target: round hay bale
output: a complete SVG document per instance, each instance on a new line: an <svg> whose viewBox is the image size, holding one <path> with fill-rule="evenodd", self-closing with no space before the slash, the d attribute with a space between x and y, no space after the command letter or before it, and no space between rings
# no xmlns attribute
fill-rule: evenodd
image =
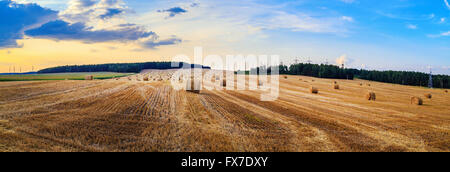
<svg viewBox="0 0 450 172"><path fill-rule="evenodd" d="M433 98L432 97L432 94L428 93L423 95L425 96L425 97L429 99Z"/></svg>
<svg viewBox="0 0 450 172"><path fill-rule="evenodd" d="M200 88L200 81L193 79L192 79L188 82L186 82L187 86L186 84L186 91L188 92L197 93L195 94L200 94L201 89Z"/></svg>
<svg viewBox="0 0 450 172"><path fill-rule="evenodd" d="M263 82L258 80L258 86L263 86L265 84Z"/></svg>
<svg viewBox="0 0 450 172"><path fill-rule="evenodd" d="M337 90L341 88L340 87L338 84L334 84L333 88Z"/></svg>
<svg viewBox="0 0 450 172"><path fill-rule="evenodd" d="M142 79L145 81L149 81L149 76L148 78L147 76Z"/></svg>
<svg viewBox="0 0 450 172"><path fill-rule="evenodd" d="M313 82L315 82L314 78L312 81Z"/></svg>
<svg viewBox="0 0 450 172"><path fill-rule="evenodd" d="M87 75L86 77L85 75L85 80L94 80L94 79L93 75Z"/></svg>
<svg viewBox="0 0 450 172"><path fill-rule="evenodd" d="M448 90L443 91L446 93L448 93Z"/></svg>
<svg viewBox="0 0 450 172"><path fill-rule="evenodd" d="M337 81L334 81L334 84L338 84Z"/></svg>
<svg viewBox="0 0 450 172"><path fill-rule="evenodd" d="M418 105L423 105L423 100L421 98L417 97L411 97L411 104Z"/></svg>
<svg viewBox="0 0 450 172"><path fill-rule="evenodd" d="M318 94L319 92L320 91L316 88L312 86L310 88L310 93L314 94Z"/></svg>
<svg viewBox="0 0 450 172"><path fill-rule="evenodd" d="M372 84L368 84L366 85L370 87L371 85Z"/></svg>
<svg viewBox="0 0 450 172"><path fill-rule="evenodd" d="M288 77L286 76L284 76L284 79L288 79Z"/></svg>
<svg viewBox="0 0 450 172"><path fill-rule="evenodd" d="M373 92L368 92L366 95L366 99L370 101L375 101L376 99L376 94Z"/></svg>
<svg viewBox="0 0 450 172"><path fill-rule="evenodd" d="M358 84L361 86L363 86L363 83Z"/></svg>
<svg viewBox="0 0 450 172"><path fill-rule="evenodd" d="M224 80L222 80L222 85L223 87L227 87L227 82L224 78Z"/></svg>

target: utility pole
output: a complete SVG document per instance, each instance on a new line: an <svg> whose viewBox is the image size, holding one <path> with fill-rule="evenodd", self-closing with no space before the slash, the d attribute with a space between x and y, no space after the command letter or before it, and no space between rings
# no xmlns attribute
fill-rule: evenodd
<svg viewBox="0 0 450 172"><path fill-rule="evenodd" d="M433 79L431 67L430 68L429 81L428 87L431 88L433 88Z"/></svg>

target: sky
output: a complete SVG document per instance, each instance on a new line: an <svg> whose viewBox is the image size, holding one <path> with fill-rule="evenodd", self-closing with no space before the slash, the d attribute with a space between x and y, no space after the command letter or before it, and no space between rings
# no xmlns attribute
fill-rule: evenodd
<svg viewBox="0 0 450 172"><path fill-rule="evenodd" d="M168 61L180 53L193 57L195 47L203 47L203 56L212 55L280 55L283 64L312 61L313 63L344 64L348 67L378 70L402 70L428 72L431 68L434 73L450 75L450 0L260 0L70 0L0 0L0 73L8 72L12 70L25 72L54 66L67 65L157 61Z"/></svg>

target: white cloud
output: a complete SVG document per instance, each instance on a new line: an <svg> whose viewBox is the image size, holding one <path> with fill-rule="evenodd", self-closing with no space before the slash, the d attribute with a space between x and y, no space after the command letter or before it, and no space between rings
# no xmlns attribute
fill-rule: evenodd
<svg viewBox="0 0 450 172"><path fill-rule="evenodd" d="M355 20L351 17L347 16L342 16L341 19L342 20L350 22L353 22Z"/></svg>
<svg viewBox="0 0 450 172"><path fill-rule="evenodd" d="M450 2L449 4L448 0L444 0L445 3L448 9L450 9Z"/></svg>
<svg viewBox="0 0 450 172"><path fill-rule="evenodd" d="M441 32L441 36L450 36L450 31L442 33Z"/></svg>
<svg viewBox="0 0 450 172"><path fill-rule="evenodd" d="M417 25L409 24L406 26L408 29L416 30L418 28Z"/></svg>
<svg viewBox="0 0 450 172"><path fill-rule="evenodd" d="M431 35L426 35L430 38L434 38L445 37L450 36L450 31L446 32L444 32L440 34L436 35L430 34Z"/></svg>
<svg viewBox="0 0 450 172"><path fill-rule="evenodd" d="M353 62L355 60L348 58L347 54L345 54L341 55L337 60L336 58L336 64L340 66L345 65L347 65L353 63Z"/></svg>
<svg viewBox="0 0 450 172"><path fill-rule="evenodd" d="M347 3L352 3L356 1L354 0L341 0L342 2Z"/></svg>
<svg viewBox="0 0 450 172"><path fill-rule="evenodd" d="M446 20L446 18L441 18L440 21L440 23L444 23Z"/></svg>
<svg viewBox="0 0 450 172"><path fill-rule="evenodd" d="M94 27L94 29L101 29L110 28L117 25L122 24L126 24L126 21L115 16L120 16L120 14L125 13L127 9L125 3L121 0L70 0L68 3L68 8L60 12L59 16L66 21L73 23L82 22L80 23L85 23L90 26ZM112 13L107 14L110 9L118 10L117 11L116 15L111 15ZM105 15L110 15L108 17L108 21L105 21Z"/></svg>

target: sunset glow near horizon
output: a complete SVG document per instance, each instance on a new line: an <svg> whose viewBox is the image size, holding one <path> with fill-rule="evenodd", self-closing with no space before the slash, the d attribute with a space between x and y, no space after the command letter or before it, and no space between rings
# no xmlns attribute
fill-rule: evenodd
<svg viewBox="0 0 450 172"><path fill-rule="evenodd" d="M129 0L1 0L0 5L0 73L27 71L66 65L161 61L167 61L179 54L194 56L194 47L202 47L204 56L214 54L223 56L230 55L280 55L283 64L291 64L295 62L305 62L337 64L344 63L349 68L384 70L402 70L428 72L430 67L434 73L450 75L450 5L448 0L383 0L375 2L370 0L330 0L326 1L304 0L247 0L243 1L227 0L161 0L155 1Z"/></svg>

